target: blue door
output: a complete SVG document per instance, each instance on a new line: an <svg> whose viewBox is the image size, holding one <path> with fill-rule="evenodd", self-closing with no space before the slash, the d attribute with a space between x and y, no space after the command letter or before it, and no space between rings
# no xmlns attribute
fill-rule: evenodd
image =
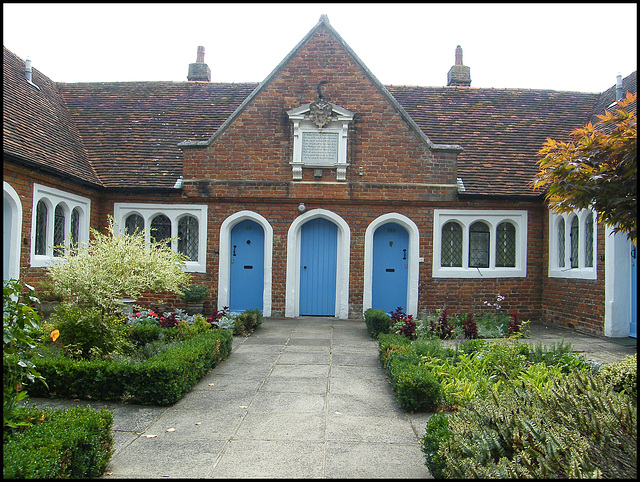
<svg viewBox="0 0 640 482"><path fill-rule="evenodd" d="M632 245L631 258L631 317L630 332L629 336L637 338L637 252L637 248Z"/></svg>
<svg viewBox="0 0 640 482"><path fill-rule="evenodd" d="M382 310L388 313L401 306L406 313L407 307L408 259L408 247L409 235L405 228L395 223L387 223L376 229L373 238L372 295L372 308Z"/></svg>
<svg viewBox="0 0 640 482"><path fill-rule="evenodd" d="M337 257L337 226L326 219L317 218L305 223L300 229L300 274L299 315L322 316L335 316Z"/></svg>
<svg viewBox="0 0 640 482"><path fill-rule="evenodd" d="M263 309L264 271L264 230L259 224L250 220L245 220L235 225L231 231L230 276L230 292L229 311L240 313L248 309Z"/></svg>

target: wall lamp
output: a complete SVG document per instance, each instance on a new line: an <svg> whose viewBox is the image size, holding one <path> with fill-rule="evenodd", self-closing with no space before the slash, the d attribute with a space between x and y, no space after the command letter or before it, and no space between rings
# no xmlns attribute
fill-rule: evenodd
<svg viewBox="0 0 640 482"><path fill-rule="evenodd" d="M180 176L176 181L173 187L175 189L181 189L183 186L183 176Z"/></svg>
<svg viewBox="0 0 640 482"><path fill-rule="evenodd" d="M298 207L298 210L302 213L306 211L306 207L304 203L300 203Z"/></svg>

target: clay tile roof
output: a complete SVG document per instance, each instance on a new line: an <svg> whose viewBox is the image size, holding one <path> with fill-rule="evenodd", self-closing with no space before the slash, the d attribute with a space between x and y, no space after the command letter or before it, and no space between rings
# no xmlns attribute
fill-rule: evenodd
<svg viewBox="0 0 640 482"><path fill-rule="evenodd" d="M32 83L39 87L29 84L25 76L25 62L10 51L4 47L3 64L3 151L7 154L29 163L54 170L75 179L97 185L102 185L88 160L80 135L73 120L66 108L56 84L33 67Z"/></svg>
<svg viewBox="0 0 640 482"><path fill-rule="evenodd" d="M470 88L466 87L423 87L387 86L387 88L426 134L435 143L457 143L465 149L458 156L458 177L462 178L467 194L518 196L539 196L530 187L530 182L537 172L538 152L547 137L566 140L570 131L585 124L593 112L600 94L539 90Z"/></svg>
<svg viewBox="0 0 640 482"><path fill-rule="evenodd" d="M171 188L182 172L182 152L178 146L181 141L208 139L224 121L256 87L258 83L235 84L196 82L123 82L119 83L58 83L61 94L82 137L90 159L98 175L106 187L138 187Z"/></svg>

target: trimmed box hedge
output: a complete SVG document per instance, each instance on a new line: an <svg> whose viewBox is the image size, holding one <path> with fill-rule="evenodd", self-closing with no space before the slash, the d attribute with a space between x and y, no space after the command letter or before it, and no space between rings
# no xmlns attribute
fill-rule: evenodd
<svg viewBox="0 0 640 482"><path fill-rule="evenodd" d="M142 404L171 405L183 397L206 373L228 357L231 352L233 337L229 330L214 330L196 336L179 344L140 363L122 361L88 360L74 360L61 356L34 359L34 364L49 386L48 390L41 382L30 383L27 389L31 396L48 397L50 393L55 393L57 397L68 398L90 398L102 400L118 400L126 396L132 396L134 401Z"/></svg>
<svg viewBox="0 0 640 482"><path fill-rule="evenodd" d="M3 479L27 478L52 479L77 478L91 478L101 476L106 468L113 452L113 413L105 408L98 410L87 407L73 407L63 410L25 408L25 413L37 423L6 438L3 444Z"/></svg>

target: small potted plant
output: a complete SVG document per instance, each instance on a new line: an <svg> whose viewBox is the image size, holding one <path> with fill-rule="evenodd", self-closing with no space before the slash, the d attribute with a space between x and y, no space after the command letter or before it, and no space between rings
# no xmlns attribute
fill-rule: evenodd
<svg viewBox="0 0 640 482"><path fill-rule="evenodd" d="M203 285L191 284L182 288L180 295L181 300L186 304L186 311L191 314L202 314L203 310L203 302L208 293L209 288Z"/></svg>

